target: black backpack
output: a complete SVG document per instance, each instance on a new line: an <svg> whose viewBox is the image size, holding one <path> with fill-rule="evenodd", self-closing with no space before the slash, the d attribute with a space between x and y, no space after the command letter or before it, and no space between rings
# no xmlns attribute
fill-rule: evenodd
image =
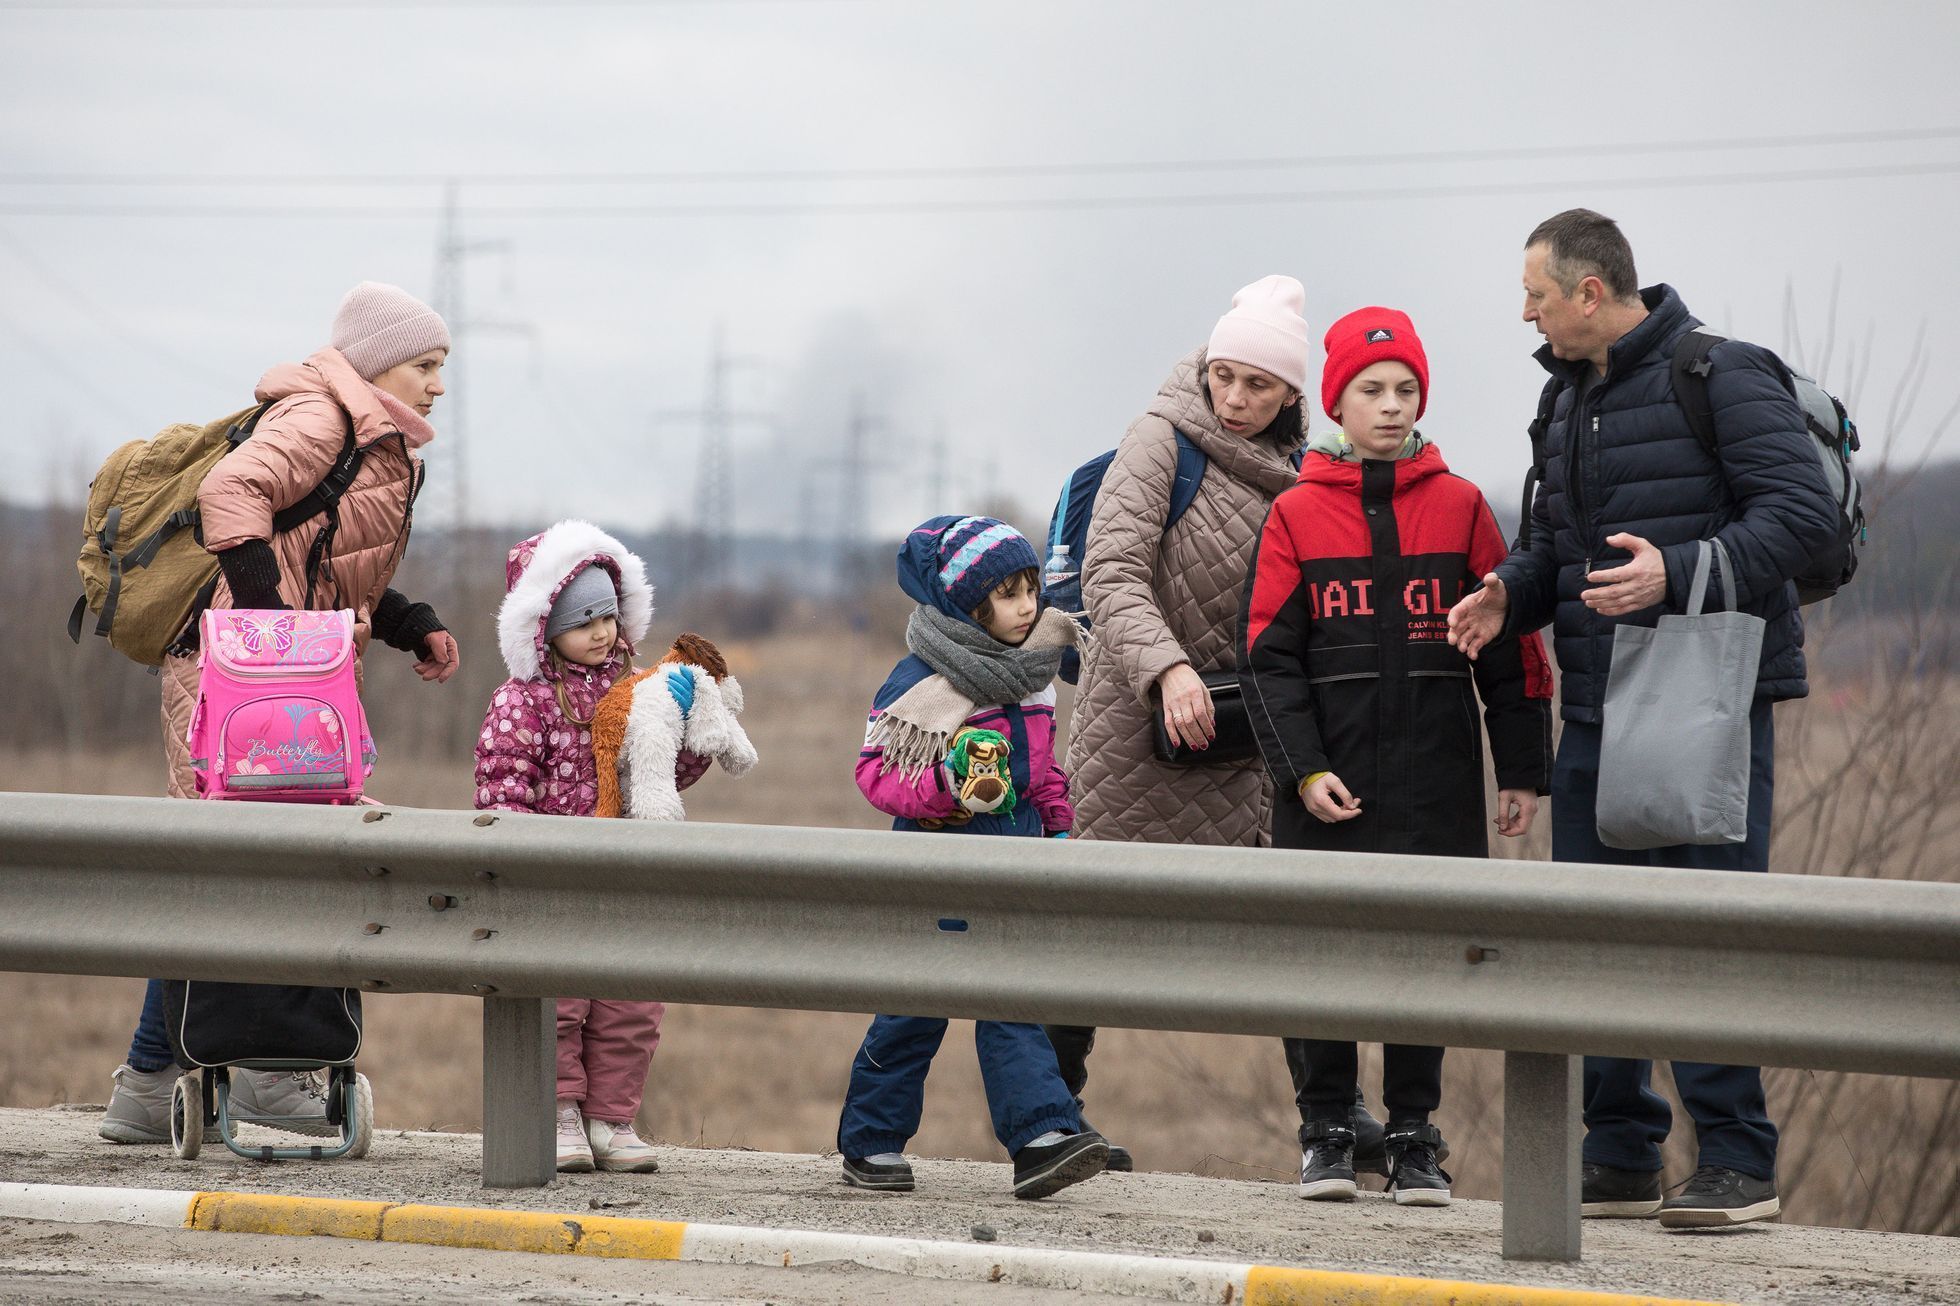
<svg viewBox="0 0 1960 1306"><path fill-rule="evenodd" d="M1842 402L1809 377L1779 361L1784 382L1804 413L1806 427L1816 439L1815 452L1839 511L1838 535L1793 579L1801 605L1828 599L1853 578L1859 562L1859 551L1868 540L1868 524L1862 502L1862 491L1853 466L1853 456L1861 447L1858 431ZM1719 463L1718 440L1708 388L1712 349L1727 337L1701 327L1680 338L1671 361L1672 390L1700 444ZM1545 442L1557 399L1567 382L1554 376L1541 392L1537 413L1528 428L1533 462L1524 479L1521 520L1514 550L1528 549L1532 535L1532 510L1545 467Z"/></svg>
<svg viewBox="0 0 1960 1306"><path fill-rule="evenodd" d="M1062 489L1052 514L1048 538L1049 552L1042 572L1041 603L1074 614L1083 614L1085 605L1081 590L1081 571L1086 555L1087 536L1094 505L1116 449L1099 454L1073 471ZM1208 467L1208 457L1187 435L1174 429L1178 456L1165 527L1167 534L1195 501ZM1078 682L1081 662L1077 649L1065 650L1060 677L1070 685ZM1288 458L1296 472L1302 467L1305 447L1294 450Z"/></svg>

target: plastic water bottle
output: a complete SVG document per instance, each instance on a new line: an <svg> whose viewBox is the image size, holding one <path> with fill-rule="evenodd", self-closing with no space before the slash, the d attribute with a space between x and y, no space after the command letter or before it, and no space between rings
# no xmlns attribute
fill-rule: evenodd
<svg viewBox="0 0 1960 1306"><path fill-rule="evenodd" d="M1045 596L1050 604L1068 612L1079 612L1082 606L1078 568L1067 545L1058 543L1053 546L1043 570L1042 587Z"/></svg>

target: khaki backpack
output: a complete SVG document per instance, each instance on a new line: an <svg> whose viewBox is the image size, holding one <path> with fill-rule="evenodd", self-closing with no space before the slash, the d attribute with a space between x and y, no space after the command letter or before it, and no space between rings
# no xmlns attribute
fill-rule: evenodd
<svg viewBox="0 0 1960 1306"><path fill-rule="evenodd" d="M78 567L84 589L67 622L70 637L79 644L85 613L96 613L95 632L133 661L155 667L169 654L189 651L195 638L195 617L209 604L218 580L218 560L202 546L197 493L206 475L219 460L249 438L269 404L262 403L204 425L173 424L149 439L132 440L114 450L91 482ZM308 583L337 523L337 503L359 468L363 451L356 448L351 418L343 452L321 485L300 501L274 515L274 534L290 529L325 511L329 520L310 559Z"/></svg>

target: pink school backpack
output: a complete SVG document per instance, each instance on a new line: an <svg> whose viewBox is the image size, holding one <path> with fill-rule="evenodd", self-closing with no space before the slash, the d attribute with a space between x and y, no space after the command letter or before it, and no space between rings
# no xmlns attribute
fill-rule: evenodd
<svg viewBox="0 0 1960 1306"><path fill-rule="evenodd" d="M188 738L197 791L203 798L344 803L358 801L376 756L355 680L356 652L352 611L209 609L200 617L199 692Z"/></svg>

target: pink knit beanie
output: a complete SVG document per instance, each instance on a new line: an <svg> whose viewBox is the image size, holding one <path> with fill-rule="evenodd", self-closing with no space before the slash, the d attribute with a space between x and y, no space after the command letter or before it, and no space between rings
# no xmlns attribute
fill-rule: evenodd
<svg viewBox="0 0 1960 1306"><path fill-rule="evenodd" d="M363 281L345 295L335 315L331 343L365 380L371 380L392 368L434 349L449 350L452 341L442 316L401 288L383 283Z"/></svg>
<svg viewBox="0 0 1960 1306"><path fill-rule="evenodd" d="M1267 275L1239 290L1233 297L1233 307L1218 321L1208 343L1207 358L1239 362L1268 371L1297 390L1304 391L1309 359L1309 328L1303 316L1304 288L1293 276Z"/></svg>

